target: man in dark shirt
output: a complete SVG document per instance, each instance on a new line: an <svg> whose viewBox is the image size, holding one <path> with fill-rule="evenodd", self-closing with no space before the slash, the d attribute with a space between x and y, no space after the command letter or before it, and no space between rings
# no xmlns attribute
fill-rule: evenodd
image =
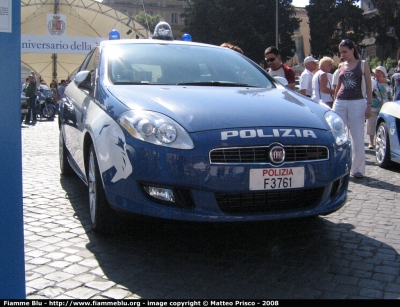
<svg viewBox="0 0 400 307"><path fill-rule="evenodd" d="M29 125L31 118L31 113L32 115L32 125L35 125L37 121L36 104L36 80L33 74L28 77L28 84L24 90L25 94L25 96L29 98L29 109L25 119L25 124Z"/></svg>

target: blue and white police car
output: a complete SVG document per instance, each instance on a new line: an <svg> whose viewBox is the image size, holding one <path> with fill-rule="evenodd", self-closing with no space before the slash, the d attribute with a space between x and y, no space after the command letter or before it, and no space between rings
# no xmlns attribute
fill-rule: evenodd
<svg viewBox="0 0 400 307"><path fill-rule="evenodd" d="M377 129L375 137L375 144L376 160L378 165L383 168L388 168L394 163L400 163L400 136L399 132L400 126L400 101L391 101L383 104L377 119Z"/></svg>
<svg viewBox="0 0 400 307"><path fill-rule="evenodd" d="M341 208L346 203L351 163L351 147L346 128L338 115L326 107L288 89L268 75L264 69L246 57L228 48L186 41L172 41L170 30L166 27L151 39L122 40L118 39L104 41L89 53L72 82L66 89L66 97L60 107L60 127L59 148L61 173L65 175L76 173L88 187L90 215L93 229L98 232L109 233L118 230L120 212L169 219L202 222L234 222L276 220L329 214Z"/></svg>

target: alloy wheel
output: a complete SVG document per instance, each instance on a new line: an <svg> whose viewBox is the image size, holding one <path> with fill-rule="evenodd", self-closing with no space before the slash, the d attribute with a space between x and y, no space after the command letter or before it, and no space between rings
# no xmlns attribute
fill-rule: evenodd
<svg viewBox="0 0 400 307"><path fill-rule="evenodd" d="M95 223L97 200L96 179L95 173L96 171L95 167L95 162L93 152L90 152L89 159L88 180L89 201L90 210L90 214L91 220L93 224Z"/></svg>
<svg viewBox="0 0 400 307"><path fill-rule="evenodd" d="M376 160L377 158L378 163L382 164L384 161L386 155L387 147L386 141L387 139L387 134L386 136L387 131L383 125L380 125L377 131L375 139Z"/></svg>

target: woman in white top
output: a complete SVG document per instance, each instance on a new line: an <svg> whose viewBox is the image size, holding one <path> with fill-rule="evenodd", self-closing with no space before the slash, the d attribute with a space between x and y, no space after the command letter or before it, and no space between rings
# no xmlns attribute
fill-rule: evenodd
<svg viewBox="0 0 400 307"><path fill-rule="evenodd" d="M332 108L334 91L332 84L332 74L330 73L333 64L333 60L329 57L323 57L319 62L319 69L314 75L312 79L312 99L317 102L322 102Z"/></svg>

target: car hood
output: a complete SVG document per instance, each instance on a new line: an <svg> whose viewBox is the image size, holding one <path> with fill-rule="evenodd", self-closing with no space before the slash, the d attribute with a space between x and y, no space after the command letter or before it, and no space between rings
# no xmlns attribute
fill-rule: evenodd
<svg viewBox="0 0 400 307"><path fill-rule="evenodd" d="M149 110L162 113L170 117L179 123L189 132L193 132L218 129L253 127L305 127L319 129L328 129L323 113L329 110L306 98L287 89L273 88L272 89L225 87L183 86L128 85L116 85L108 88L109 92L129 108Z"/></svg>

